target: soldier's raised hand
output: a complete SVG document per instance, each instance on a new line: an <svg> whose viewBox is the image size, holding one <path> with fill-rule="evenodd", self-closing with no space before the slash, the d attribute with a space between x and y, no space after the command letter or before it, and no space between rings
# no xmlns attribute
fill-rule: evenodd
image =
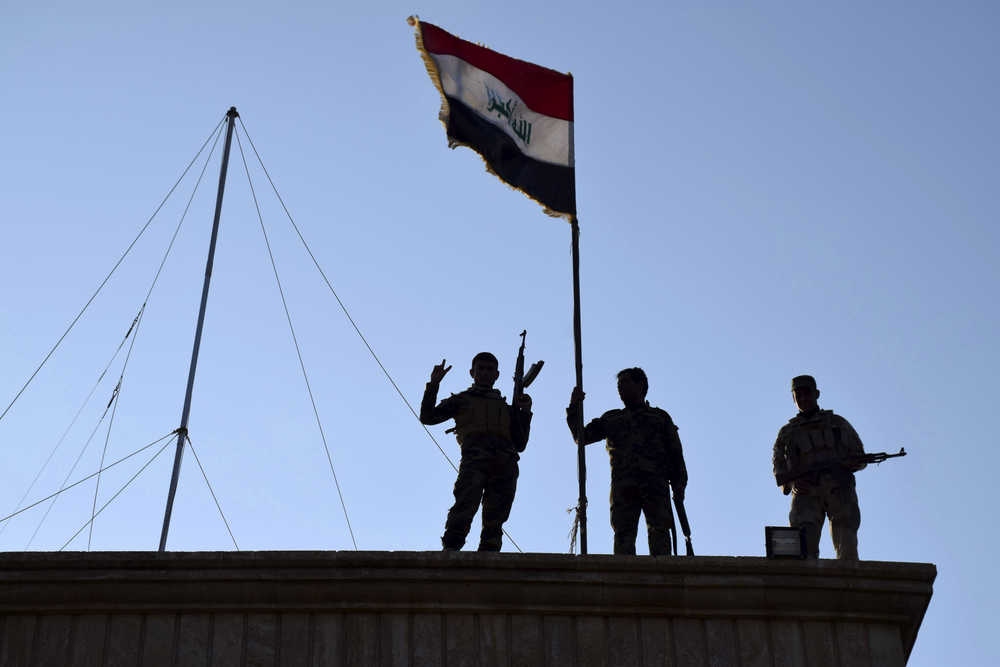
<svg viewBox="0 0 1000 667"><path fill-rule="evenodd" d="M585 397L585 393L577 385L573 390L570 401L570 405L578 405L582 403Z"/></svg>
<svg viewBox="0 0 1000 667"><path fill-rule="evenodd" d="M531 411L532 404L532 400L529 394L522 394L517 402L517 407L522 411L527 412Z"/></svg>
<svg viewBox="0 0 1000 667"><path fill-rule="evenodd" d="M452 367L451 365L445 367L446 360L443 358L441 364L434 366L431 372L430 379L430 383L437 385Z"/></svg>

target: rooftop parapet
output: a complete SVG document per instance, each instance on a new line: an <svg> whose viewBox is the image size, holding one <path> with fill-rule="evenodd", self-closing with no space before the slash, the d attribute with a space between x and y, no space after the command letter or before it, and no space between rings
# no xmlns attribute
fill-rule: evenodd
<svg viewBox="0 0 1000 667"><path fill-rule="evenodd" d="M0 553L0 664L133 664L151 665L226 664L332 665L820 665L905 665L931 597L936 567L911 563L771 560L747 557L677 557L409 552L137 552L43 553Z"/></svg>

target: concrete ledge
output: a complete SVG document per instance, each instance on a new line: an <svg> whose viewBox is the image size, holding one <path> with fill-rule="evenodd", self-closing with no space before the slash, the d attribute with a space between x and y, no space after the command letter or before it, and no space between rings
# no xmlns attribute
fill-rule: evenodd
<svg viewBox="0 0 1000 667"><path fill-rule="evenodd" d="M909 655L931 595L937 568L929 564L821 561L782 561L745 557L636 557L420 552L125 552L47 553L0 553L0 613L10 618L53 615L84 617L191 615L207 618L238 614L292 615L338 614L344 617L408 617L408 657L413 653L412 617L429 614L468 621L478 627L485 619L512 618L564 619L574 627L574 656L579 656L579 630L592 620L620 618L698 622L705 650L711 650L711 628L720 623L737 641L742 628L769 626L767 649L774 656L782 650L773 627L795 623L798 644L789 648L808 658L809 628L825 628L815 640L829 643L838 637L836 628L893 628L902 661ZM860 664L842 660L828 664ZM672 653L681 661L676 644Z"/></svg>

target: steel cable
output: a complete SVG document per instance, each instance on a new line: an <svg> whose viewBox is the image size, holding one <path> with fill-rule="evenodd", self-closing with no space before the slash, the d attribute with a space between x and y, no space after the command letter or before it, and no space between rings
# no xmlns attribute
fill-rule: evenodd
<svg viewBox="0 0 1000 667"><path fill-rule="evenodd" d="M284 310L305 382L314 414L320 433L330 468L355 550L359 550L348 514L341 487L338 480L325 434L320 418L293 324L276 265L250 175L249 169L238 132L236 137L260 223L262 231Z"/></svg>
<svg viewBox="0 0 1000 667"><path fill-rule="evenodd" d="M363 334L334 288L331 282L322 268L294 220L261 158L240 116L239 122L277 198L297 235L322 278L343 312L372 357L403 402L445 459L454 470L458 473L458 468L427 427L419 420L419 416L399 387ZM524 552L507 530L503 529L504 534L519 552Z"/></svg>
<svg viewBox="0 0 1000 667"><path fill-rule="evenodd" d="M124 336L83 402L76 412L70 423L65 429L32 481L15 505L15 509L21 505L31 492L45 470L77 421L103 380L107 372L122 349L125 343L134 330L139 317L138 313ZM4 523L0 528L0 535L2 535L10 524Z"/></svg>
<svg viewBox="0 0 1000 667"><path fill-rule="evenodd" d="M66 484L79 464L104 420L112 404L117 396L117 386L106 407L98 421L95 425L80 451L76 459L64 478L60 488L60 492L66 488ZM49 515L58 499L58 494L53 494L52 501L39 521L25 547L25 551L29 548Z"/></svg>
<svg viewBox="0 0 1000 667"><path fill-rule="evenodd" d="M212 137L225 120L223 118L210 134L175 183L161 201L152 214L100 284L71 322L34 371L0 415L0 421L6 416L12 407L37 375L88 308L151 224L159 212L208 144Z"/></svg>
<svg viewBox="0 0 1000 667"><path fill-rule="evenodd" d="M193 443L186 433L186 439L188 443L210 492L221 517L237 551L240 550L235 537L232 531L229 523L225 516L212 486L196 452Z"/></svg>
<svg viewBox="0 0 1000 667"><path fill-rule="evenodd" d="M59 551L64 550L87 526L91 524L96 516L101 514L121 493L125 491L138 476L150 465L155 461L158 456L171 444L168 440L155 454L99 509L94 516L90 519L79 529L60 547Z"/></svg>
<svg viewBox="0 0 1000 667"><path fill-rule="evenodd" d="M217 128L211 150L208 154L169 243L148 290L138 316L133 325L134 332L119 377L114 405L108 427L100 464L102 467L107 452L112 428L116 416L120 391L139 331L145 311L153 291L159 279L195 197L222 134L222 127L221 123ZM88 552L91 546L96 507L101 479L99 474L95 484L92 506L92 512L88 535Z"/></svg>
<svg viewBox="0 0 1000 667"><path fill-rule="evenodd" d="M168 438L176 434L176 430L169 433L123 457L99 470L71 484L63 486L57 491L41 499L21 508L10 514L4 517L0 518L0 522L5 522L14 517L87 481L100 473L110 469L115 466Z"/></svg>

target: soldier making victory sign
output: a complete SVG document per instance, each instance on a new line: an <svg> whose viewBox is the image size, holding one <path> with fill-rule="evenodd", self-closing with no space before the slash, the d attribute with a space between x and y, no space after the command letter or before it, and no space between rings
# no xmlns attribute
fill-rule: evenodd
<svg viewBox="0 0 1000 667"><path fill-rule="evenodd" d="M651 406L645 399L648 388L647 377L641 368L629 368L618 373L618 391L625 408L610 410L586 425L582 434L574 433L576 442L586 445L606 439L611 465L611 523L614 533L614 554L634 554L640 512L645 513L650 555L670 555L669 533L673 526L668 484L673 488L674 497L682 502L687 482L687 472L677 428L667 412ZM585 395L579 388L574 388L566 418L572 433L576 427Z"/></svg>
<svg viewBox="0 0 1000 667"><path fill-rule="evenodd" d="M454 488L455 503L448 512L442 543L444 550L457 551L464 545L473 518L482 502L482 530L478 551L499 551L502 543L502 525L508 519L516 490L519 454L525 449L528 440L531 417L531 398L526 394L522 395L516 406L510 406L493 385L499 377L497 357L488 352L481 352L473 358L470 373L474 383L467 389L447 398L435 405L440 382L451 368L444 360L433 368L421 403L420 420L425 425L439 424L449 419L455 419L454 430L461 449L462 458Z"/></svg>

